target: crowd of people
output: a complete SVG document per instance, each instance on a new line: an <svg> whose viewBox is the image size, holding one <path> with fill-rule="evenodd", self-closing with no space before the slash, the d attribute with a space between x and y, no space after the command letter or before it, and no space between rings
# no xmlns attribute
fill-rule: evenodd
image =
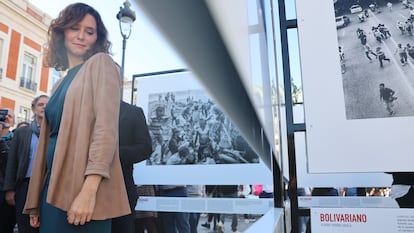
<svg viewBox="0 0 414 233"><path fill-rule="evenodd" d="M148 159L159 146L166 147L161 154L160 164L211 163L257 163L258 159L235 128L211 102L195 101L189 96L186 103L174 99L174 93L169 93L164 100L170 104L156 107L156 115L147 126L143 110L120 100L121 77L119 67L109 55L110 44L108 34L100 15L93 7L83 3L73 3L64 8L56 19L52 20L48 30L48 48L45 61L47 66L67 74L53 86L51 96L42 95L35 98L32 103L33 118L32 122L21 124L12 131L14 124L14 112L8 108L8 114L0 124L2 136L0 142L0 233L12 233L17 222L18 233L35 232L50 233L95 232L104 233L114 232L133 233L156 228L148 220L156 217L134 212L139 195L182 196L203 196L203 192L193 186L160 185L155 187L149 186L135 186L132 174L134 164ZM197 214L175 213L162 212L157 214L163 223L158 230L165 233L172 232L191 222L191 229L197 229L193 221L198 220ZM171 130L163 135L164 126ZM183 227L188 230L179 232L190 232L190 227ZM164 114L167 107L171 115Z"/></svg>
<svg viewBox="0 0 414 233"><path fill-rule="evenodd" d="M357 33L357 37L360 41L362 45L367 58L368 58L370 62L374 61L370 55L374 55L379 61L381 69L384 66L383 61L391 61L390 57L387 57L382 48L381 45L385 40L390 38L391 34L389 29L384 23L380 23L376 26L371 26L371 32L369 33L360 28L357 28L356 33ZM406 34L412 37L414 26L413 27L414 19L414 8L409 5L410 11L409 16L405 21L397 20L396 27L400 30L402 35ZM413 46L409 42L405 45L398 43L395 54L399 54L399 60L404 67L408 62L408 56L414 59L414 50ZM375 46L375 52L371 47L368 42L368 34L374 35L373 36L378 45L379 46ZM365 17L369 17L369 13L362 13ZM388 4L389 9L392 9L392 3L390 8ZM343 57L343 52L339 55ZM341 64L343 59L341 57Z"/></svg>
<svg viewBox="0 0 414 233"><path fill-rule="evenodd" d="M413 23L413 18L409 17L406 21L402 21L398 20L396 25L397 27L400 31L402 35L407 34L410 36L414 35L413 34L413 28L414 30Z"/></svg>
<svg viewBox="0 0 414 233"><path fill-rule="evenodd" d="M181 93L170 92L162 94L157 94L157 100L150 103L149 109L149 128L153 143L154 151L147 163L149 165L167 165L190 164L217 164L240 163L259 163L259 156L251 149L238 130L209 98L200 98L205 96L201 94L201 91L194 90L194 95L186 95L180 98L176 97Z"/></svg>
<svg viewBox="0 0 414 233"><path fill-rule="evenodd" d="M383 46L387 46L382 43L392 36L388 27L382 23L377 23L379 25L371 27L371 32L367 33L364 29L357 28L356 33L361 44L366 58L371 62L378 60L380 69L385 67L384 62L391 63L393 59L384 51ZM397 43L395 50L394 55L398 56L396 60L398 60L401 66L405 66L413 61L414 61L414 46L410 43ZM395 104L396 96L394 96L395 92L391 87L385 87L385 83L379 83L380 91L380 101L384 103L385 108L390 117L396 113L393 108ZM407 2L404 6L410 10L409 15L405 21L397 21L397 27L401 32L402 35L408 34L406 35L413 36L414 8ZM339 53L341 68L343 75L346 71L346 63L345 58L346 56L342 44L339 48ZM369 18L370 13L366 10L360 13ZM390 11L392 11L392 3L387 5ZM373 38L367 36L372 34Z"/></svg>
<svg viewBox="0 0 414 233"><path fill-rule="evenodd" d="M206 230L212 230L219 233L230 232L239 232L238 228L239 224L239 219L242 218L248 223L256 221L261 215L241 214L205 213L202 214L206 216L206 222L200 222L200 213L170 212L160 212L136 211L137 227L145 228L148 233L197 233L200 227ZM160 185L152 186L144 185L137 188L144 188L150 191L145 194L148 196L180 197L186 197L190 198L195 197L226 198L273 198L273 186L269 185ZM231 218L230 229L225 230L225 220ZM136 231L142 233L145 231Z"/></svg>
<svg viewBox="0 0 414 233"><path fill-rule="evenodd" d="M188 96L183 99L176 99L175 92L162 95L152 104L150 121L148 126L142 109L123 102L120 95L121 81L119 68L109 55L108 33L98 12L88 4L74 3L63 9L57 18L52 21L48 31L49 41L45 62L47 66L67 73L53 88L51 96L41 95L34 98L31 105L34 117L31 122L19 124L14 131L14 114L11 108L0 125L0 233L12 233L17 223L18 233L83 233L136 233L177 233L196 233L199 225L200 214L179 212L146 212L134 211L139 195L171 197L209 197L244 198L251 195L261 198L273 198L273 187L268 185L216 185L212 186L186 185L153 185L136 186L132 177L133 165L144 160L157 165L247 163L259 163L258 157L251 149L238 131L211 101ZM411 177L403 174L393 174L396 187L401 191L396 196L401 207L407 206L413 194ZM200 226L223 233L225 217L220 213L211 213L209 218ZM231 232L238 232L237 214L232 214ZM333 189L318 190L334 195ZM312 189L312 195L317 195L318 189ZM245 214L246 219L253 217Z"/></svg>

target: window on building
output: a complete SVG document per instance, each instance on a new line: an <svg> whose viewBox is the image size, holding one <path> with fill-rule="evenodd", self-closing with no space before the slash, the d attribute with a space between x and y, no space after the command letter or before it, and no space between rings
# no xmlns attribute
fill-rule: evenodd
<svg viewBox="0 0 414 233"><path fill-rule="evenodd" d="M25 53L24 55L22 71L20 83L20 87L21 87L34 91L38 90L37 89L37 84L35 81L35 74L36 60L35 56Z"/></svg>
<svg viewBox="0 0 414 233"><path fill-rule="evenodd" d="M3 51L3 46L4 42L3 44L3 39L0 38L0 65L2 63Z"/></svg>
<svg viewBox="0 0 414 233"><path fill-rule="evenodd" d="M52 73L51 82L50 88L53 88L56 82L61 78L61 74L60 71L58 71L54 69L53 69Z"/></svg>
<svg viewBox="0 0 414 233"><path fill-rule="evenodd" d="M0 39L0 79L3 77L3 67L1 65L2 65L3 49L3 39Z"/></svg>
<svg viewBox="0 0 414 233"><path fill-rule="evenodd" d="M31 110L28 108L21 106L20 107L17 121L20 122L24 122L22 121L28 122L32 121L30 119Z"/></svg>

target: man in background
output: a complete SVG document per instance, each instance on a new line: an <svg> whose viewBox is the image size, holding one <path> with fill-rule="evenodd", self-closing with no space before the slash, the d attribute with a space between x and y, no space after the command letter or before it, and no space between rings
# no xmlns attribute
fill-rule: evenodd
<svg viewBox="0 0 414 233"><path fill-rule="evenodd" d="M8 153L13 134L10 129L14 126L14 112L10 109L8 109L8 113L4 120L0 122L0 183L0 233L13 233L13 230L16 223L15 210L14 206L8 204L5 199L5 192L2 191L4 182L6 166L7 166Z"/></svg>
<svg viewBox="0 0 414 233"><path fill-rule="evenodd" d="M133 165L146 159L149 158L152 152L152 144L147 125L145 116L142 109L136 106L131 105L121 100L120 108L119 123L119 145L120 159L128 198L131 209L131 214L113 219L112 222L112 232L116 233L120 232L125 233L135 233L135 207L137 203L138 196L135 184L133 178Z"/></svg>
<svg viewBox="0 0 414 233"><path fill-rule="evenodd" d="M395 95L395 91L390 88L387 87L386 88L384 83L381 83L379 86L380 97L380 101L384 103L385 105L385 107L389 114L391 116L395 114L393 108L394 104L392 103L398 98L393 95Z"/></svg>
<svg viewBox="0 0 414 233"><path fill-rule="evenodd" d="M393 180L391 188L390 196L396 200L400 208L414 208L414 172L394 172L390 174L392 174Z"/></svg>
<svg viewBox="0 0 414 233"><path fill-rule="evenodd" d="M6 200L9 205L15 206L16 210L16 217L19 233L35 233L39 232L39 228L34 228L30 226L30 221L29 216L22 213L25 202L32 169L35 159L40 132L40 127L44 117L46 105L49 99L48 95L40 95L32 100L31 107L34 117L30 125L17 128L14 132L8 156L4 185L3 189L6 193Z"/></svg>

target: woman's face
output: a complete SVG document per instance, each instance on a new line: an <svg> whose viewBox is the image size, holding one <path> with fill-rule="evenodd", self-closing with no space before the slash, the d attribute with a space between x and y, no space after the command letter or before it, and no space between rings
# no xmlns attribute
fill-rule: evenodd
<svg viewBox="0 0 414 233"><path fill-rule="evenodd" d="M64 33L65 38L64 42L67 52L68 58L70 63L73 62L83 62L83 58L86 53L91 50L93 46L97 39L97 26L95 18L91 14L86 14L84 18L79 22L71 27L65 30Z"/></svg>

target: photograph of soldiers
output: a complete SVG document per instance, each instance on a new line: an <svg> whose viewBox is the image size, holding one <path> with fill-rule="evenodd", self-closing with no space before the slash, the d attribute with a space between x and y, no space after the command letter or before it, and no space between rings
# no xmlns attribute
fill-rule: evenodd
<svg viewBox="0 0 414 233"><path fill-rule="evenodd" d="M146 163L148 165L155 165L212 164L228 164L251 163L259 163L259 158L255 152L251 149L238 130L211 99L202 90L189 90L187 91L181 91L161 93L154 93L149 95L148 112L148 126L152 140L153 148L153 153Z"/></svg>

